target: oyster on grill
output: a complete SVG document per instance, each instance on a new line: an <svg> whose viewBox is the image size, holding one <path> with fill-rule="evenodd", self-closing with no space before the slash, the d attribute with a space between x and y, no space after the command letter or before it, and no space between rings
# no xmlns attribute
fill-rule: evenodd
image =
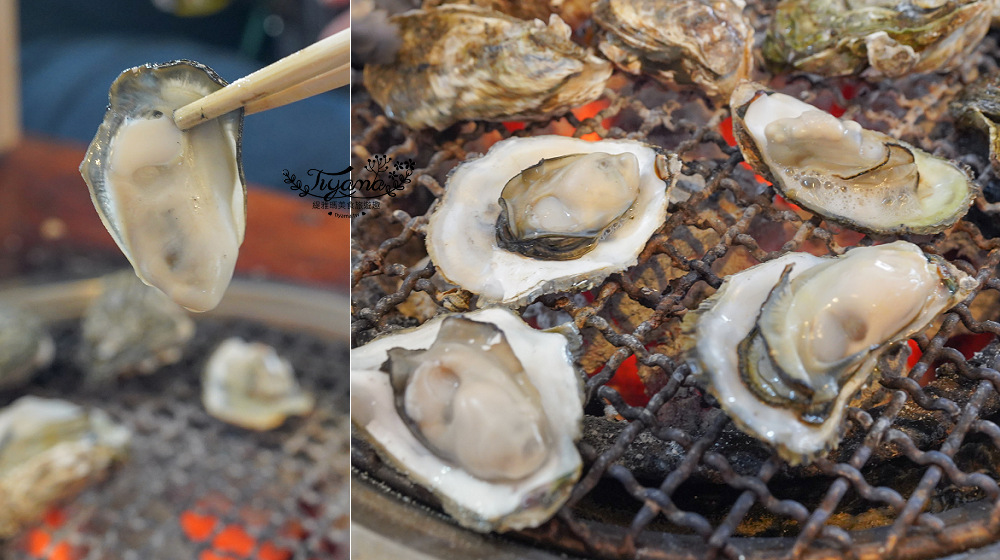
<svg viewBox="0 0 1000 560"><path fill-rule="evenodd" d="M518 306L541 294L567 290L583 290L634 264L649 238L665 220L669 189L676 180L678 162L643 144L628 140L606 140L594 142L559 136L540 136L529 138L512 138L496 143L486 155L463 163L450 174L444 197L428 221L426 245L428 253L444 279L478 295L480 305L495 303Z"/></svg>
<svg viewBox="0 0 1000 560"><path fill-rule="evenodd" d="M581 460L574 443L580 436L582 417L582 382L571 355L580 342L574 327L557 332L536 331L507 309L495 308L434 319L415 329L388 335L351 351L351 421L386 461L440 498L446 511L464 526L480 531L503 531L536 526L546 521L565 501L581 470Z"/></svg>
<svg viewBox="0 0 1000 560"><path fill-rule="evenodd" d="M780 455L793 465L808 462L837 447L843 434L846 407L871 377L880 353L926 328L935 317L969 295L978 282L938 256L924 254L917 246L901 240L886 245L854 248L838 258L823 258L804 253L790 253L727 278L718 291L683 320L688 340L688 354L700 383L708 389L741 430L775 447Z"/></svg>
<svg viewBox="0 0 1000 560"><path fill-rule="evenodd" d="M737 83L748 78L752 65L753 28L744 17L742 0L685 0L673 2L654 0L599 0L594 7L594 20L602 29L599 50L620 68L632 74L646 73L665 84L694 84L703 89L709 96L726 100Z"/></svg>
<svg viewBox="0 0 1000 560"><path fill-rule="evenodd" d="M116 423L103 411L96 409L88 410L67 401L24 396L0 411L0 539L13 536L26 526L39 521L50 506L76 494L86 486L103 478L113 463L124 458L131 434L128 429Z"/></svg>
<svg viewBox="0 0 1000 560"><path fill-rule="evenodd" d="M121 376L131 374L149 374L164 366L180 361L185 346L195 333L195 323L183 309L158 290L142 283L131 270L125 270L102 278L102 292L85 310L82 322L82 339L75 359L86 372L86 382L94 387L109 383Z"/></svg>
<svg viewBox="0 0 1000 560"><path fill-rule="evenodd" d="M965 87L950 106L950 110L960 125L977 129L986 134L988 142L990 158L995 175L1000 176L1000 76L994 75L985 75L979 79ZM998 9L1000 9L1000 2L997 3Z"/></svg>
<svg viewBox="0 0 1000 560"><path fill-rule="evenodd" d="M32 314L24 310L8 306L0 306L0 389L11 389L27 384L38 371L51 363L55 353L55 343L40 320Z"/></svg>
<svg viewBox="0 0 1000 560"><path fill-rule="evenodd" d="M285 359L279 356L274 348L262 343L249 343L237 337L224 340L210 357L205 367L202 382L202 402L209 414L216 418L241 427L262 431L277 428L291 415L306 415L314 409L315 398L300 387L295 377L292 365Z"/></svg>
<svg viewBox="0 0 1000 560"><path fill-rule="evenodd" d="M744 157L756 171L771 181L785 197L828 219L860 231L874 234L937 233L951 226L965 214L978 194L978 188L963 169L950 162L879 132L864 129L854 121L840 119L787 95L769 91L759 84L745 82L734 91L731 101L734 133Z"/></svg>
<svg viewBox="0 0 1000 560"><path fill-rule="evenodd" d="M163 291L176 302L193 311L204 311L216 307L231 279L246 226L245 185L240 157L243 112L242 108L182 132L174 123L172 114L177 109L223 87L226 83L208 67L192 61L181 60L159 64L149 64L123 71L109 89L110 105L80 167L102 222L143 281Z"/></svg>
<svg viewBox="0 0 1000 560"><path fill-rule="evenodd" d="M547 25L538 20L524 21L486 8L462 5L444 5L434 8L410 11L389 18L400 29L402 45L392 63L366 65L363 76L366 87L388 116L413 128L431 127L441 130L461 120L542 120L557 116L599 98L612 71L610 64L570 41L571 29L555 14Z"/></svg>
<svg viewBox="0 0 1000 560"><path fill-rule="evenodd" d="M953 70L967 58L987 33L994 4L993 0L833 0L782 0L777 6L763 45L765 59L780 70L786 68L829 76L855 75L870 67L872 73L898 79L906 74Z"/></svg>

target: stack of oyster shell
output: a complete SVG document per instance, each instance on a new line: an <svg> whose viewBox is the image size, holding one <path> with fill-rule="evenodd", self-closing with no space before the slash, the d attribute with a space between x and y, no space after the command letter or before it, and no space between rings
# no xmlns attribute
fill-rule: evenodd
<svg viewBox="0 0 1000 560"><path fill-rule="evenodd" d="M754 51L754 32L740 0L689 0L678 2L600 0L591 6L595 34L577 33L560 18L558 5L532 21L501 1L468 1L438 3L390 17L402 44L394 59L366 65L363 84L387 116L410 127L443 129L466 120L508 121L549 120L600 97L614 66L623 73L648 76L669 88L696 88L718 106L729 105L736 139L745 161L787 200L825 220L869 235L876 243L832 258L791 252L733 275L684 320L684 356L695 378L741 430L767 444L791 465L809 463L836 448L844 434L846 409L882 374L883 356L929 326L937 316L974 294L978 281L944 259L897 237L946 233L981 194L965 167L754 82L754 58L761 54L771 70L881 80L917 73L953 71L966 61L987 32L994 1L778 2L760 52ZM580 436L582 369L572 351L580 339L572 322L551 333L529 328L514 311L546 294L584 291L635 265L648 240L665 222L680 167L679 158L663 149L628 139L585 140L548 135L505 139L454 168L426 226L426 251L435 268L434 283L471 296L444 307L484 309L440 316L416 328L384 335L352 351L352 419L357 430L390 464L435 493L459 524L481 531L515 529L543 524L568 497L581 463L572 443ZM997 84L972 90L954 112L987 131L997 152Z"/></svg>

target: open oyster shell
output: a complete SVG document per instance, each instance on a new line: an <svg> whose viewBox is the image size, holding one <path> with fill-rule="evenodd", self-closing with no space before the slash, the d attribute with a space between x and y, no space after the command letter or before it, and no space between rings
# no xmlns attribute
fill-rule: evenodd
<svg viewBox="0 0 1000 560"><path fill-rule="evenodd" d="M391 17L389 21L399 27L403 44L391 64L366 64L363 76L366 87L388 116L414 128L431 127L441 130L461 120L544 120L595 100L603 93L604 85L612 71L612 65L570 41L571 29L555 14L547 25L538 20L524 21L480 6L444 5L434 8L411 11Z"/></svg>
<svg viewBox="0 0 1000 560"><path fill-rule="evenodd" d="M879 132L864 129L856 122L837 118L790 96L770 91L760 84L745 82L735 90L731 99L734 133L744 157L754 170L770 180L785 197L826 218L859 231L876 234L936 233L948 228L965 215L980 190L964 170L951 162Z"/></svg>
<svg viewBox="0 0 1000 560"><path fill-rule="evenodd" d="M939 257L925 254L912 243L898 241L886 245L854 248L839 258L823 258L803 253L791 253L728 277L718 291L684 319L689 356L700 384L704 385L741 430L775 447L780 456L794 465L809 462L840 444L847 404L872 377L879 355L923 329L941 313L969 295L977 281Z"/></svg>
<svg viewBox="0 0 1000 560"><path fill-rule="evenodd" d="M128 429L115 423L105 412L96 409L88 410L67 401L25 396L0 411L0 520L0 538L12 537L24 527L40 520L50 506L77 493L87 485L100 480L114 462L124 458L131 434Z"/></svg>
<svg viewBox="0 0 1000 560"><path fill-rule="evenodd" d="M529 138L511 138L494 144L486 155L461 164L450 175L444 197L428 221L426 245L428 254L446 280L478 295L480 306L489 303L521 305L544 293L588 289L611 274L633 266L651 235L662 225L666 215L668 192L676 180L678 162L673 156L669 159L650 147L632 140L603 140L596 143L562 136L541 136ZM609 167L618 167L619 156L625 155L620 176L631 176L628 165L637 165L635 195L623 213L619 210L612 222L605 223L596 214L605 214L611 202L624 208L630 187L587 181L614 175L597 171L586 159L582 172L550 168L565 161L559 158L576 154L600 154ZM547 233L519 237L514 244L506 239L503 221L545 222ZM534 198L524 203L511 202L505 216L503 193L513 180L518 194ZM536 194L523 194L529 188L522 183L537 180L541 188ZM577 230L578 224L604 224Z"/></svg>
<svg viewBox="0 0 1000 560"><path fill-rule="evenodd" d="M949 71L962 63L976 47L989 29L993 0L958 0L954 1L926 0L907 1L897 0L782 0L777 6L762 48L766 60L779 69L787 68L829 76L855 75L870 67L873 73L895 78L914 73Z"/></svg>
<svg viewBox="0 0 1000 560"><path fill-rule="evenodd" d="M262 343L249 343L237 337L224 340L213 353L206 364L202 379L202 402L209 414L223 421L245 428L262 431L277 428L290 416L307 414L313 410L315 403L314 396L302 390L295 377L291 363L279 356L274 348Z"/></svg>
<svg viewBox="0 0 1000 560"><path fill-rule="evenodd" d="M665 84L695 84L710 96L726 101L737 83L748 78L753 63L752 52L754 29L742 15L743 5L742 0L688 0L669 2L654 0L600 0L594 4L594 21L602 28L600 51L620 68L632 74L646 73Z"/></svg>
<svg viewBox="0 0 1000 560"><path fill-rule="evenodd" d="M16 388L27 384L38 371L51 363L55 353L55 343L40 320L28 311L8 306L0 306L0 389Z"/></svg>
<svg viewBox="0 0 1000 560"><path fill-rule="evenodd" d="M149 374L164 366L180 361L185 346L195 333L195 324L185 310L165 296L162 292L144 284L128 269L102 278L102 292L85 310L82 322L82 339L75 359L85 371L87 385L98 386L112 382L120 376L132 374Z"/></svg>
<svg viewBox="0 0 1000 560"><path fill-rule="evenodd" d="M109 92L110 105L80 167L101 220L143 281L163 291L179 304L195 312L215 308L229 283L244 235L246 190L240 157L243 112L242 108L182 132L173 124L173 111L223 87L227 83L209 68L197 62L180 60L161 64L150 64L125 70L112 85Z"/></svg>
<svg viewBox="0 0 1000 560"><path fill-rule="evenodd" d="M582 419L582 381L570 353L580 344L576 330L564 333L536 331L503 307L434 319L413 330L390 334L351 351L351 412L353 424L391 465L439 497L446 511L462 525L478 531L503 531L536 526L544 522L563 504L580 472L581 461L574 442L579 438Z"/></svg>

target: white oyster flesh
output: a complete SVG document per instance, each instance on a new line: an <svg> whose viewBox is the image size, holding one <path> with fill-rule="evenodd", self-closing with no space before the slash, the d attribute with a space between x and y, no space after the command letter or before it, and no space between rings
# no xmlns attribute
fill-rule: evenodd
<svg viewBox="0 0 1000 560"><path fill-rule="evenodd" d="M112 463L124 457L131 434L128 429L115 423L105 412L96 409L88 410L67 401L25 396L0 411L0 520L0 538L11 537L27 525L39 521L51 504L71 497L87 485L103 478Z"/></svg>
<svg viewBox="0 0 1000 560"><path fill-rule="evenodd" d="M483 326L494 334L484 338L481 332L469 336L469 345L441 335L442 331L465 327L454 321L443 327L447 318L434 319L415 329L388 335L351 351L351 421L387 462L440 497L446 511L464 526L480 531L503 531L536 526L546 521L565 501L581 470L581 460L574 443L580 436L583 408L582 380L573 363L570 338L560 333L535 331L513 313L500 307L454 316ZM414 377L403 386L403 372Z"/></svg>
<svg viewBox="0 0 1000 560"><path fill-rule="evenodd" d="M686 320L693 341L692 356L699 377L740 429L777 448L780 455L793 464L807 462L838 445L843 432L846 406L860 389L868 383L879 356L894 342L903 341L923 329L939 314L967 296L977 282L938 257L929 257L913 244L901 240L886 245L853 249L840 258L822 258L803 253L792 253L728 277L719 290Z"/></svg>
<svg viewBox="0 0 1000 560"><path fill-rule="evenodd" d="M102 291L86 309L82 321L82 339L77 351L76 360L85 371L87 384L97 386L112 382L119 377L134 374L151 374L163 366L175 363L182 358L185 346L194 335L196 330L194 322L185 310L158 290L141 282L130 269L102 277Z"/></svg>
<svg viewBox="0 0 1000 560"><path fill-rule="evenodd" d="M223 87L226 83L205 66L185 60L157 65L148 65L125 70L111 86L109 108L81 166L81 172L90 189L93 201L104 224L141 279L166 293L176 302L193 311L204 311L216 307L231 279L245 228L245 188L240 159L241 109L182 132L172 119L173 111Z"/></svg>
<svg viewBox="0 0 1000 560"><path fill-rule="evenodd" d="M967 211L978 191L965 172L951 162L931 155L913 146L878 132L864 129L855 121L839 119L806 103L785 94L764 92L746 105L742 123L756 147L756 155L748 155L748 160L760 160L785 196L819 214L862 231L877 233L934 233L949 227ZM733 96L734 101L746 98L755 91L753 84L744 84Z"/></svg>
<svg viewBox="0 0 1000 560"><path fill-rule="evenodd" d="M0 389L11 389L27 384L39 370L46 367L52 362L55 352L55 343L40 320L28 311L8 306L0 306Z"/></svg>
<svg viewBox="0 0 1000 560"><path fill-rule="evenodd" d="M544 293L585 290L612 274L634 265L646 243L665 220L669 189L676 179L679 164L673 157L669 162L652 148L631 140L605 140L594 142L559 136L540 136L528 138L511 138L494 144L485 156L462 163L450 175L444 197L428 221L426 247L431 258L444 278L479 296L479 304L521 305ZM541 246L528 239L520 251L502 248L498 239L499 200L508 182L541 161L573 154L603 154L605 164L593 165L595 157L583 157L585 169L564 173L578 183L564 184L551 180L557 173L548 173L548 187L529 197L537 200L512 205L526 226L525 236L543 242ZM581 254L557 255L566 245L564 238L576 235L566 224L581 224L593 240ZM619 189L583 181L609 176L619 176L623 182ZM592 224L606 220L607 215L621 216L606 227L593 228ZM544 230L563 234L547 240L536 232ZM568 215L596 205L596 210L581 217ZM632 169L632 156L638 167Z"/></svg>
<svg viewBox="0 0 1000 560"><path fill-rule="evenodd" d="M289 416L310 414L315 405L315 398L298 385L291 362L279 356L274 348L262 343L251 343L235 337L224 340L213 353L206 364L202 380L202 402L209 414L228 423L250 429L263 431L278 428Z"/></svg>

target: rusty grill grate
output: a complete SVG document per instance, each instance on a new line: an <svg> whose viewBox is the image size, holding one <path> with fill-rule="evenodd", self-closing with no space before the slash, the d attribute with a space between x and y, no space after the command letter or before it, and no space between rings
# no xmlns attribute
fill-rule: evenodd
<svg viewBox="0 0 1000 560"><path fill-rule="evenodd" d="M504 138L576 129L572 134L635 138L679 154L684 163L678 189L690 198L671 207L666 223L649 242L635 267L612 277L585 295L553 294L520 311L538 321L571 317L586 335L582 365L588 372L583 474L566 506L546 526L508 536L541 547L597 558L928 558L989 543L1000 538L1000 341L1000 279L997 274L1000 252L993 202L1000 179L992 176L982 142L954 127L946 103L977 73L996 72L1000 53L995 30L962 72L877 83L848 79L815 81L804 77L774 78L771 86L825 108L843 109L847 117L969 166L986 193L969 215L948 232L934 236L903 236L928 252L940 254L979 279L981 288L914 339L914 365L879 381L882 389L862 407L850 409L847 435L838 451L808 467L793 468L734 428L726 415L693 385L676 349L680 320L732 273L792 250L841 255L848 247L884 241L843 229L784 203L743 165L740 153L724 136L729 110L716 109L697 93L669 91L654 82L615 75L595 116L516 127L493 123L464 123L441 132L413 131L388 120L360 87L355 89L352 119L354 169L361 170L374 153L417 164L410 187L353 220L352 329L354 346L394 329L418 325L438 311L461 311L468 305L469 293L443 291L434 281L435 265L424 261L423 228L453 166ZM353 467L426 504L435 499L384 465L363 441L353 440ZM620 378L633 362L645 385L649 402L636 401ZM766 9L758 7L758 23L766 21Z"/></svg>

